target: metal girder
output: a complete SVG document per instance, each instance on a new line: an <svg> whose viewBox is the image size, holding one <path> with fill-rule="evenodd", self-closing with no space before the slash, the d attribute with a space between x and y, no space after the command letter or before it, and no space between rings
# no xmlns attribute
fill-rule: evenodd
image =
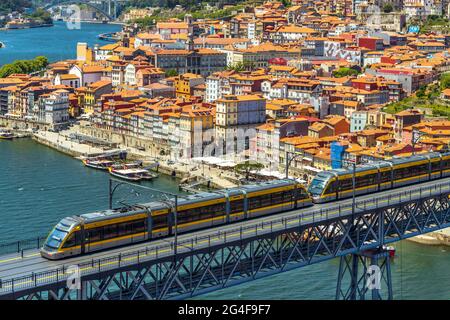
<svg viewBox="0 0 450 320"><path fill-rule="evenodd" d="M372 300L380 300L384 298L388 300L393 300L393 292L389 252L381 248L340 257L340 263L336 291L336 300L342 299L345 300L366 300L370 291Z"/></svg>
<svg viewBox="0 0 450 320"><path fill-rule="evenodd" d="M125 300L144 299L183 299L285 271L341 256L340 282L336 296L340 298L365 298L367 292L358 273L358 266L362 265L362 272L368 268L366 251L378 248L385 244L450 226L450 207L447 193L420 199L413 199L405 202L367 210L358 208L354 219L350 216L339 216L306 224L299 223L284 224L285 228L238 239L220 244L212 244L205 248L194 249L171 256L161 257L82 276L83 293L79 295L66 289L63 282L39 286L1 296L1 298L30 299L99 299L121 299ZM388 298L392 298L392 290L388 258L376 257L381 261L380 268L385 270L384 278L389 287ZM350 270L350 291L344 290L342 285L345 273ZM375 299L382 296L374 294Z"/></svg>

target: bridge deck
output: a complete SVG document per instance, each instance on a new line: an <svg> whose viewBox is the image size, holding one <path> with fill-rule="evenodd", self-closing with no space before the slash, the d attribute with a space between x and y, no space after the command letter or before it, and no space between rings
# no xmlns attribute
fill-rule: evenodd
<svg viewBox="0 0 450 320"><path fill-rule="evenodd" d="M306 208L263 217L185 234L178 235L178 254L187 254L193 250L199 250L230 241L260 236L273 233L284 229L287 225L312 224L316 222L352 214L352 199L350 198L330 203L321 204ZM0 256L0 278L4 284L8 279L26 277L33 273L48 272L73 265L84 265L81 271L83 275L96 272L96 269L116 268L121 265L115 260L95 264L94 261L105 258L121 255L127 257L122 260L122 265L128 263L135 263L139 261L150 261L173 255L173 236L168 238L151 241L58 261L50 261L41 257L38 250L29 250L24 252L23 257L19 254L13 254ZM419 184L357 197L357 205L356 212L360 212L402 200L399 194L413 191L408 195L416 198L427 196L418 189L442 184L441 190L450 190L450 178L440 179ZM29 286L30 279L16 281L16 290ZM0 284L0 295L10 292L11 286ZM55 275L47 276L46 283L50 280L59 281L63 280ZM87 266L92 260L92 267ZM38 283L44 279L37 279ZM60 276L68 276L61 273Z"/></svg>

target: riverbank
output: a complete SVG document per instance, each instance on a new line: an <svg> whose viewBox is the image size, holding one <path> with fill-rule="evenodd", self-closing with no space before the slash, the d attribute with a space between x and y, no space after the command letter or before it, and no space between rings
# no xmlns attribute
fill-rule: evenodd
<svg viewBox="0 0 450 320"><path fill-rule="evenodd" d="M76 132L95 138L101 139L119 144L121 148L127 149L131 157L136 158L150 164L155 162L159 163L158 171L182 179L190 179L200 181L205 181L205 185L209 185L210 187L219 189L235 187L238 185L238 177L234 172L211 166L204 164L194 163L188 159L172 163L170 155L166 155L166 150L160 148L160 146L149 139L144 137L137 137L119 133L91 126L88 122L81 122L81 124L70 129L71 131Z"/></svg>
<svg viewBox="0 0 450 320"><path fill-rule="evenodd" d="M229 188L237 186L238 179L218 168L214 168L210 166L185 163L172 163L168 157L161 157L157 158L150 156L149 152L145 152L129 146L120 145L119 148L126 149L130 160L139 160L143 161L144 166L159 164L151 169L156 172L176 178L184 180L188 180L192 183L198 183L202 186L214 189L218 189ZM76 127L58 133L46 131L38 131L31 136L33 140L41 144L73 157L86 156L86 157L93 156L109 151L100 147L96 147L74 141L70 137L71 133L80 132Z"/></svg>
<svg viewBox="0 0 450 320"><path fill-rule="evenodd" d="M102 153L105 151L103 149L94 147L88 145L75 142L70 140L67 136L56 133L45 131L40 131L32 135L32 139L41 144L45 145L58 151L74 157L85 156L87 157Z"/></svg>
<svg viewBox="0 0 450 320"><path fill-rule="evenodd" d="M4 27L0 28L0 31L21 30L31 29L42 28L47 28L52 27L55 25L53 24L42 24L40 25L23 25L11 27Z"/></svg>
<svg viewBox="0 0 450 320"><path fill-rule="evenodd" d="M448 229L444 229L426 234L417 236L409 239L407 240L409 241L425 245L432 245L434 246L439 245L446 246L450 246L450 228L446 228Z"/></svg>

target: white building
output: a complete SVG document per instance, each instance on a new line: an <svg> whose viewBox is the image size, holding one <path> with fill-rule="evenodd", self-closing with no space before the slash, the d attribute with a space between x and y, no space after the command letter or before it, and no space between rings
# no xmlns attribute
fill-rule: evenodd
<svg viewBox="0 0 450 320"><path fill-rule="evenodd" d="M41 96L38 103L39 107L39 111L38 116L40 121L53 125L58 125L66 123L69 119L69 91L65 90L57 90L49 94Z"/></svg>

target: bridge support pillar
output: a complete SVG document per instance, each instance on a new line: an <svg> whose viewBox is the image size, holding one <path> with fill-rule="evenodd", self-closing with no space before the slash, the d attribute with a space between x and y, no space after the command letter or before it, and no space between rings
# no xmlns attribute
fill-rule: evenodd
<svg viewBox="0 0 450 320"><path fill-rule="evenodd" d="M76 292L76 299L79 300L86 300L87 298L87 286L88 282L84 281L81 281L80 286L80 287Z"/></svg>
<svg viewBox="0 0 450 320"><path fill-rule="evenodd" d="M389 300L393 299L392 281L390 263L390 255L388 251L379 247L378 249L370 250L341 257L337 282L336 293L336 300L367 300L365 299L380 300L385 299Z"/></svg>

